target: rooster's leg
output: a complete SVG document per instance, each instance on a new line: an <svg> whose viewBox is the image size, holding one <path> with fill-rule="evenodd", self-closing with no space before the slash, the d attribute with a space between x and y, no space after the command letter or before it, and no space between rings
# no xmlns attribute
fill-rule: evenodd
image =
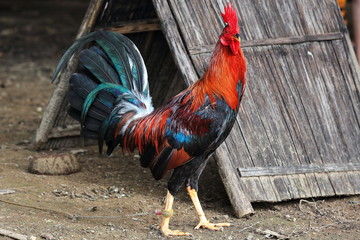
<svg viewBox="0 0 360 240"><path fill-rule="evenodd" d="M165 236L188 236L192 234L186 232L182 232L178 230L173 230L169 229L169 224L172 213L173 212L172 207L174 199L173 195L168 191L167 194L166 199L165 208L163 212L164 217L159 228Z"/></svg>
<svg viewBox="0 0 360 240"><path fill-rule="evenodd" d="M189 186L186 187L188 188L186 188L191 199L194 205L196 211L198 215L200 220L199 223L194 229L205 228L212 230L221 230L223 226L224 227L227 227L231 225L230 223L210 223L207 219L204 213L199 200L197 193L197 191Z"/></svg>

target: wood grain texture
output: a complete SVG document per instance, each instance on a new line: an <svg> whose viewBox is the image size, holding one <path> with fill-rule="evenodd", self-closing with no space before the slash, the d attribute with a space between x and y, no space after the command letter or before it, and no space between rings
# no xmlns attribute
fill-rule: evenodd
<svg viewBox="0 0 360 240"><path fill-rule="evenodd" d="M150 19L145 19L130 21L115 22L110 25L112 26L107 26L103 28L100 27L95 30L102 29L107 31L111 31L116 32L122 34L136 33L141 32L156 31L161 30L160 23L158 18L154 18Z"/></svg>
<svg viewBox="0 0 360 240"><path fill-rule="evenodd" d="M341 39L345 36L339 32L335 32L333 33L329 33L314 35L307 35L292 37L287 37L271 39L272 38L265 39L261 39L241 41L241 45L242 49L255 47L262 46L281 45L298 44L310 42L329 41ZM205 46L200 46L189 48L189 52L191 55L207 53L212 53L216 45L203 45Z"/></svg>
<svg viewBox="0 0 360 240"><path fill-rule="evenodd" d="M184 81L189 85L199 79L195 71L193 64L190 59L188 55L181 36L178 30L178 26L172 14L171 9L167 1L163 0L153 0L153 3L156 10L161 23L164 34L168 42L176 65L180 71L182 75Z"/></svg>
<svg viewBox="0 0 360 240"><path fill-rule="evenodd" d="M287 175L305 173L318 173L333 172L356 171L360 171L360 162L356 163L341 163L316 165L312 164L306 165L281 166L269 167L258 167L238 168L238 170L240 177L263 176Z"/></svg>
<svg viewBox="0 0 360 240"><path fill-rule="evenodd" d="M360 161L360 120L359 70L349 44L347 32L340 15L336 1L320 0L316 1L304 0L283 1L245 0L232 2L238 12L241 31L242 47L248 62L248 85L236 124L221 150L221 158L217 157L223 179L237 168L242 169L234 180L239 182L244 193L252 201L278 201L296 198L350 194L356 193L354 186ZM199 76L206 71L210 57L223 26L219 13L227 1L191 1L169 0L172 11L178 24L188 52ZM220 167L225 162L232 162L226 167ZM348 186L341 188L342 183Z"/></svg>

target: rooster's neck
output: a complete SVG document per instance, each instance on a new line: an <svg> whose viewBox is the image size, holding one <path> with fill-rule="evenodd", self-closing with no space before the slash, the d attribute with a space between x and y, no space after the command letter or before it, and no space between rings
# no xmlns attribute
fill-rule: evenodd
<svg viewBox="0 0 360 240"><path fill-rule="evenodd" d="M194 103L203 101L206 96L210 97L210 101L214 102L216 97L222 99L234 110L238 109L240 100L244 90L245 84L246 61L241 49L240 48L238 54L234 55L230 50L229 46L225 46L218 42L211 58L209 67L202 77L194 85L194 89L196 93L195 98L199 99ZM241 92L238 92L238 86L241 82Z"/></svg>

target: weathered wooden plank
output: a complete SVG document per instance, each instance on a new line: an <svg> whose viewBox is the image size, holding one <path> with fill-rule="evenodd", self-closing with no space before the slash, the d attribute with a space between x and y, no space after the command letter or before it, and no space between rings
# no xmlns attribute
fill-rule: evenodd
<svg viewBox="0 0 360 240"><path fill-rule="evenodd" d="M303 174L299 174L295 175L289 175L287 176L289 189L290 187L291 189L291 194L292 194L294 199L305 198L307 198L312 197L311 193L307 184L305 175Z"/></svg>
<svg viewBox="0 0 360 240"><path fill-rule="evenodd" d="M345 29L340 19L332 16L333 12L338 10L336 1L320 0L322 1L307 1L297 0L292 2L292 4L285 4L281 1L253 0L234 1L234 9L239 9L238 13L241 30L241 38L244 40L255 40L294 37L309 35L319 35L334 32L343 32ZM204 0L192 1L171 0L170 3L175 17L179 24L180 29L188 48L210 45L215 43L219 34L219 29L222 29L223 24L218 13L226 3L226 0L216 1L208 1Z"/></svg>
<svg viewBox="0 0 360 240"><path fill-rule="evenodd" d="M358 115L347 114L346 104L358 104L358 81L351 85L353 90L351 99L341 96L346 88L332 80L344 81L352 75L333 66L346 64L346 59L340 60L341 54L337 57L339 62L329 63L328 59L337 59L329 45L343 39L344 27L335 1L318 0L320 1L297 0L292 4L284 4L280 1L244 0L235 3L237 9L241 9L239 16L243 49L248 60L248 88L239 115L238 122L226 143L233 166L254 167L280 167L286 174L286 167L313 164L320 165L333 163L340 159L339 163L358 162L359 156L356 150L360 144L349 141L356 139L359 126ZM217 6L222 7L226 1L219 1L215 4L203 1L189 2L174 0L170 2L175 17L179 24L181 34L199 75L204 72L218 35L214 29L222 29L221 19L211 20L208 15L216 15ZM327 173L312 173L312 169L304 171L300 174L282 176L238 178L243 185L243 191L250 195L251 200L285 199L335 195L334 190ZM342 129L348 123L354 123L355 131L350 134ZM340 171L333 166L326 165L324 171L333 170ZM329 89L340 94L329 96ZM200 17L191 17L200 10ZM270 193L263 193L264 189L270 189ZM333 69L325 74L324 69ZM333 100L341 97L339 103ZM256 188L257 193L248 190ZM203 26L213 26L210 30ZM347 54L346 48L343 55Z"/></svg>
<svg viewBox="0 0 360 240"><path fill-rule="evenodd" d="M235 132L231 133L237 135L237 137L242 136L248 147L247 151L249 151L253 165L254 166L276 166L276 159L270 145L268 143L268 139L260 116L259 115L259 110L255 104L254 99L252 92L249 87L246 93L246 101L242 101L242 106L238 116L238 123L241 135ZM241 159L234 159L235 163Z"/></svg>
<svg viewBox="0 0 360 240"><path fill-rule="evenodd" d="M338 188L337 194L336 194L327 173L312 173L300 174L284 175L270 176L266 179L259 177L241 177L239 180L244 192L251 202L268 201L272 201L276 198L280 201L303 198L326 196L342 195L351 194L352 190L356 188L355 195L359 188L359 184L357 184L360 179L360 172L349 171L351 172L344 172L338 173L342 176L332 176L333 178L338 180L344 178L348 178L353 187L354 188L348 188L341 192ZM339 182L343 182L343 180Z"/></svg>
<svg viewBox="0 0 360 240"><path fill-rule="evenodd" d="M279 166L257 167L238 168L239 173L241 177L262 176L285 175L293 174L308 173L319 173L334 172L351 171L355 171L360 170L360 162L355 162L353 163L339 163L329 164L317 165L313 164L305 165Z"/></svg>
<svg viewBox="0 0 360 240"><path fill-rule="evenodd" d="M334 53L333 43L343 41L332 41L334 42L325 43L320 45L320 52L324 54L323 56L334 60L328 63L324 61L316 61L319 74L319 81L316 83L324 89L319 95L321 103L321 108L318 108L319 116L324 118L324 122L321 126L325 129L322 132L324 145L322 148L327 150L324 153L324 159L336 159L340 162L350 162L359 155L359 151L354 149L359 148L359 144L356 138L360 139L359 127L350 128L347 126L357 126L356 117L352 114L348 110L351 105L351 101L346 90L344 77L348 74L344 74L342 69L339 64L340 59L338 59ZM324 70L326 66L328 69Z"/></svg>
<svg viewBox="0 0 360 240"><path fill-rule="evenodd" d="M316 196L334 196L335 194L335 192L331 184L329 177L327 173L315 173L314 176L315 176L317 185L319 186L320 194Z"/></svg>
<svg viewBox="0 0 360 240"><path fill-rule="evenodd" d="M309 190L313 198L314 197L321 196L321 191L317 182L317 180L316 173L308 173L304 174L304 175L309 188Z"/></svg>
<svg viewBox="0 0 360 240"><path fill-rule="evenodd" d="M292 69L289 65L287 58L292 58L291 51L288 46L273 46L272 49L268 55L268 68L270 69L271 83L275 85L278 92L273 92L280 97L275 104L278 104L281 110L278 116L272 116L268 118L275 120L278 118L283 119L284 123L284 131L288 132L289 137L287 141L292 143L293 147L288 149L290 154L285 161L284 165L289 165L293 164L296 165L309 163L309 159L315 160L319 158L317 152L313 149L315 145L314 141L312 138L312 132L304 118L306 114L305 108L302 103L300 96L304 91L299 90L297 85L301 85L302 79L293 79L300 77L293 73Z"/></svg>
<svg viewBox="0 0 360 240"><path fill-rule="evenodd" d="M274 183L275 188L280 201L288 200L292 199L292 198L289 187L287 183L288 183L286 176L274 176L271 178Z"/></svg>
<svg viewBox="0 0 360 240"><path fill-rule="evenodd" d="M116 23L129 21L130 22L138 20L141 21L144 19L152 19L157 18L153 4L151 0L134 0L130 1L124 0L107 0L105 5L102 10L101 14L97 21L97 27L102 28L111 27L115 27Z"/></svg>
<svg viewBox="0 0 360 240"><path fill-rule="evenodd" d="M79 136L79 132L81 131L81 127L80 124L72 124L74 125L69 125L64 128L58 127L60 128L53 128L49 133L48 138L57 138L70 137Z"/></svg>
<svg viewBox="0 0 360 240"><path fill-rule="evenodd" d="M264 75L258 77L261 79L268 79L265 81L254 81L251 86L256 91L254 95L256 104L264 126L264 130L267 136L268 144L273 152L275 158L276 166L283 166L295 164L296 165L300 163L297 155L296 148L288 131L287 123L285 122L286 118L282 117L285 107L282 103L283 99L280 93L279 87L276 83L277 80L272 67L271 68L272 61L268 56L273 54L270 48L262 50L260 54L255 53L255 55L263 65L264 69ZM272 163L270 166L274 166Z"/></svg>
<svg viewBox="0 0 360 240"><path fill-rule="evenodd" d="M240 178L239 181L239 185L241 186L242 190L247 198L252 202L257 202L264 201L265 198L264 195L266 191L263 187L263 186L259 178L257 177L250 177L248 178Z"/></svg>
<svg viewBox="0 0 360 240"><path fill-rule="evenodd" d="M254 166L253 159L252 161L251 156L248 150L248 147L243 137L239 137L238 134L242 132L241 131L238 124L236 123L230 133L228 137L223 144L225 144L227 148L229 157L231 159L237 159L240 161L232 161L237 164L240 163L242 167L247 166ZM235 167L236 169L236 166L232 166Z"/></svg>
<svg viewBox="0 0 360 240"><path fill-rule="evenodd" d="M360 125L360 97L359 93L360 85L360 70L359 66L356 62L349 62L349 60L354 53L353 48L349 49L346 38L342 41L333 41L330 50L334 55L336 65L334 68L338 69L337 74L334 79L341 79L344 81L334 81L339 86L339 90L335 92L336 96L336 102L340 97L342 105L338 107L343 111L346 109L346 114L340 113L338 117L340 121L339 122L341 129L344 133L344 137L342 140L346 146L352 146L347 149L351 158L356 160L360 159L359 152L360 154L360 127L356 127ZM343 118L346 116L351 116L351 118ZM354 127L348 127L353 125Z"/></svg>
<svg viewBox="0 0 360 240"><path fill-rule="evenodd" d="M155 18L151 18L153 19L141 19L137 20L127 21L116 22L112 23L112 26L107 26L106 28L102 28L100 27L95 29L98 30L102 29L104 30L111 31L123 34L134 33L142 32L155 31L161 30L160 23L159 19Z"/></svg>
<svg viewBox="0 0 360 240"><path fill-rule="evenodd" d="M264 190L262 196L264 198L268 200L266 201L273 202L281 201L281 200L280 196L279 196L273 181L272 182L273 178L266 176L260 176L259 179L262 185Z"/></svg>
<svg viewBox="0 0 360 240"><path fill-rule="evenodd" d="M161 0L152 0L159 18L161 21L161 25L165 36L168 42L176 64L181 73L182 76L185 82L189 85L198 79L197 75L190 59L187 53L184 43L180 34L178 30L178 26L174 18L169 5L167 1Z"/></svg>
<svg viewBox="0 0 360 240"><path fill-rule="evenodd" d="M237 184L233 184L239 182L238 176L233 170L232 161L228 157L227 153L228 151L225 144L222 144L216 151L215 159L216 159L220 174L223 182L231 203L234 209L235 215L238 217L242 217L250 214L254 212L248 197L244 193L242 187Z"/></svg>
<svg viewBox="0 0 360 240"><path fill-rule="evenodd" d="M347 176L346 172L330 172L332 173L328 173L331 183L336 195L353 195L355 192Z"/></svg>
<svg viewBox="0 0 360 240"><path fill-rule="evenodd" d="M329 41L336 40L344 38L344 33L336 32L334 33L327 33L315 35L307 35L301 36L287 37L271 39L272 38L264 39L260 39L241 41L241 46L243 49L263 46L282 45L288 45L305 43L314 42L325 41ZM197 46L189 48L189 53L192 55L206 53L210 53L214 51L215 45L200 45L202 46Z"/></svg>
<svg viewBox="0 0 360 240"><path fill-rule="evenodd" d="M360 171L349 171L345 174L347 174L349 181L354 190L354 194L360 194Z"/></svg>
<svg viewBox="0 0 360 240"><path fill-rule="evenodd" d="M213 44L217 41L219 35L222 29L222 21L219 12L223 8L219 6L214 8L213 4L217 4L217 2L200 0L201 1L190 1L174 0L170 0L169 3L171 6L172 13L179 24L178 24L181 35L183 37L187 47L193 47L193 46Z"/></svg>

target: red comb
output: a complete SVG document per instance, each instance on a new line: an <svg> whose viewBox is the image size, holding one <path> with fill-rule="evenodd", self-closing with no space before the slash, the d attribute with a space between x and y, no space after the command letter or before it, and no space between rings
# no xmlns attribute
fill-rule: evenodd
<svg viewBox="0 0 360 240"><path fill-rule="evenodd" d="M223 18L223 21L228 24L229 27L237 31L238 33L239 29L238 24L238 20L236 12L232 7L231 3L229 1L226 7L224 7L224 13L221 13Z"/></svg>

